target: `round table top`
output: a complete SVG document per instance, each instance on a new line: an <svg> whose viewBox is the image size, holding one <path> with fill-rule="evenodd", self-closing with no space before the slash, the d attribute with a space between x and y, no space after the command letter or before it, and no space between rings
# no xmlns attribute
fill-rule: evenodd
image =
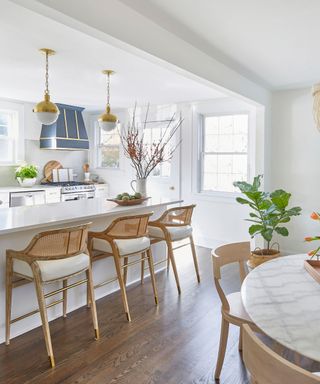
<svg viewBox="0 0 320 384"><path fill-rule="evenodd" d="M286 347L316 361L320 361L320 286L304 268L304 260L308 257L304 254L277 258L260 265L248 274L242 285L241 292L244 307L254 323L266 334Z"/></svg>

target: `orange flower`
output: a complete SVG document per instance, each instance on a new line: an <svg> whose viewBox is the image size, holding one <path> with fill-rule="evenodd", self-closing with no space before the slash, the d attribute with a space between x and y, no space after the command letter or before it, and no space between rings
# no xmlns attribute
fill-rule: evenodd
<svg viewBox="0 0 320 384"><path fill-rule="evenodd" d="M319 214L315 212L311 212L313 213L310 215L311 218L315 220L319 220L320 218Z"/></svg>
<svg viewBox="0 0 320 384"><path fill-rule="evenodd" d="M316 251L315 250L311 250L313 251L308 252L308 255L311 256L315 255Z"/></svg>
<svg viewBox="0 0 320 384"><path fill-rule="evenodd" d="M305 239L304 240L308 242L312 241L314 239L311 237L305 237Z"/></svg>

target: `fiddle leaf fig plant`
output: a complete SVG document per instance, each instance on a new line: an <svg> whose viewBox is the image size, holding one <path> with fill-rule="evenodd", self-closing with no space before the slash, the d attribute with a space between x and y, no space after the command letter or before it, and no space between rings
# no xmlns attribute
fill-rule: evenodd
<svg viewBox="0 0 320 384"><path fill-rule="evenodd" d="M270 246L274 233L284 236L288 236L289 232L285 225L290 221L292 216L298 216L301 212L301 207L296 207L288 208L291 196L291 194L281 189L276 190L271 193L260 191L262 175L257 175L254 179L252 184L242 181L233 182L233 185L238 188L247 198L239 197L236 198L237 202L244 205L248 205L253 211L249 213L250 219L245 219L253 223L249 228L249 233L252 238L255 236L260 235L264 238L267 244L267 251L270 251Z"/></svg>

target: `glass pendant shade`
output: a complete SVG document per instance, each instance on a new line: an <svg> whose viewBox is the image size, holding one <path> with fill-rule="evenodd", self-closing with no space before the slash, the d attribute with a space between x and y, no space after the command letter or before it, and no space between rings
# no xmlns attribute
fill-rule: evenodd
<svg viewBox="0 0 320 384"><path fill-rule="evenodd" d="M35 112L38 119L42 124L46 125L50 125L56 122L58 118L60 113L58 108L55 104L50 101L50 96L46 94L44 100L40 102L34 107L33 112Z"/></svg>
<svg viewBox="0 0 320 384"><path fill-rule="evenodd" d="M107 108L105 112L101 115L99 116L98 121L100 128L105 131L111 131L116 128L117 124L117 117L114 115L110 113L110 108L108 105Z"/></svg>

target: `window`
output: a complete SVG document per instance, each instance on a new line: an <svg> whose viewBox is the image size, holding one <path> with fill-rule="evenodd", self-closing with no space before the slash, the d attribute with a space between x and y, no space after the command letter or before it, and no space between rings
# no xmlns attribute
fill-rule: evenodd
<svg viewBox="0 0 320 384"><path fill-rule="evenodd" d="M109 132L106 132L101 129L97 123L98 137L97 165L99 167L106 168L119 169L120 163L120 137L119 132L117 128Z"/></svg>
<svg viewBox="0 0 320 384"><path fill-rule="evenodd" d="M203 121L201 147L201 192L209 192L213 191L226 192L235 192L236 190L233 185L233 181L247 181L248 177L248 160L249 126L248 122L249 118L248 114L229 114L231 115L213 116L204 116Z"/></svg>
<svg viewBox="0 0 320 384"><path fill-rule="evenodd" d="M156 122L148 122L146 127L144 129L144 143L150 147L154 143L158 143L160 139L164 134L168 135L170 133L166 129L168 123L167 121L163 123L155 121ZM166 162L159 164L153 171L151 175L157 177L169 177L171 169L171 161L166 161ZM169 150L169 146L173 144L169 143L168 148Z"/></svg>
<svg viewBox="0 0 320 384"><path fill-rule="evenodd" d="M19 115L18 111L9 109L1 109L0 105L0 164L3 165L16 164L19 159L19 147L20 149L19 140Z"/></svg>

